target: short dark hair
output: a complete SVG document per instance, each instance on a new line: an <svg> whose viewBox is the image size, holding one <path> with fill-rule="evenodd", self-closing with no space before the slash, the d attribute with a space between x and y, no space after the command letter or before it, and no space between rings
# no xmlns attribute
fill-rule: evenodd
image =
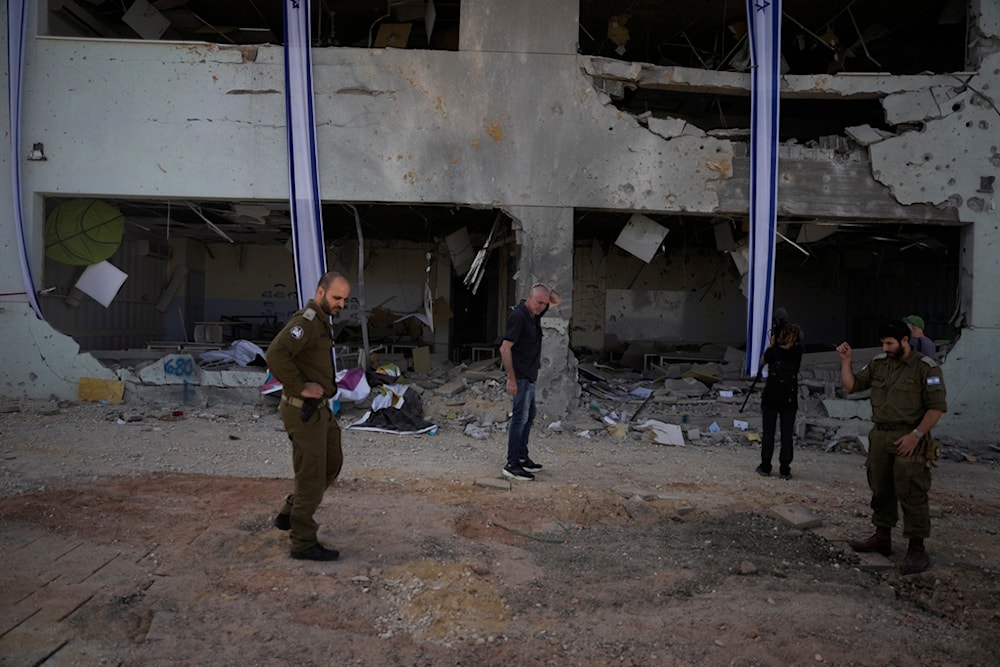
<svg viewBox="0 0 1000 667"><path fill-rule="evenodd" d="M327 289L336 279L342 279L346 281L346 277L336 271L329 271L322 275L317 286L318 288Z"/></svg>
<svg viewBox="0 0 1000 667"><path fill-rule="evenodd" d="M905 337L909 338L910 334L909 326L901 320L897 319L892 319L885 322L879 327L878 334L880 339L885 338L893 338L900 342Z"/></svg>

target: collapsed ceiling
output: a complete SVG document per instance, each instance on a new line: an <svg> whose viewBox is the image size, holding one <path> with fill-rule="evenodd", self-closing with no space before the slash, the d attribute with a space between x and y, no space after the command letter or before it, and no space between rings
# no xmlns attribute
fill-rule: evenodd
<svg viewBox="0 0 1000 667"><path fill-rule="evenodd" d="M283 44L283 25L282 0L135 0L129 3L118 0L49 0L49 16L52 34L111 38L201 41L225 44ZM405 46L409 48L457 49L459 1L433 0L433 8L428 16L429 3L423 0L314 0L311 4L313 40L317 47L340 46L367 48L378 45L378 29L382 23L421 24L421 29L410 32ZM424 25L429 16L434 26L429 40Z"/></svg>
<svg viewBox="0 0 1000 667"><path fill-rule="evenodd" d="M839 72L885 72L901 74L960 71L964 68L966 24L965 0L884 0L860 2L856 0L782 0L782 54L788 74L831 74ZM606 0L580 0L580 52L647 63L709 69L746 71L748 64L747 46L745 0L707 0L703 2L640 0L613 2Z"/></svg>
<svg viewBox="0 0 1000 667"><path fill-rule="evenodd" d="M109 199L105 198L105 202L114 206L124 215L128 237L165 241L170 239L187 238L203 242L264 245L284 245L291 238L291 219L288 202L255 202ZM433 243L461 228L467 229L473 237L487 234L497 214L495 209L452 206L368 204L323 204L324 239L329 245L341 239L357 239L359 221L363 238L373 240L401 240L424 243ZM47 215L65 199L50 198L46 201Z"/></svg>
<svg viewBox="0 0 1000 667"><path fill-rule="evenodd" d="M844 72L889 72L895 74L959 71L964 68L967 21L965 0L881 0L877 2L852 0L784 0L782 50L788 73L817 74ZM579 52L647 63L713 69L745 70L747 66L745 0L708 0L697 4L683 0L581 0L579 7ZM49 0L50 34L135 39L193 40L230 44L280 44L283 40L282 0ZM406 48L458 49L459 0L313 0L313 35L316 46L402 46ZM411 26L404 43L379 43L379 27L388 23Z"/></svg>

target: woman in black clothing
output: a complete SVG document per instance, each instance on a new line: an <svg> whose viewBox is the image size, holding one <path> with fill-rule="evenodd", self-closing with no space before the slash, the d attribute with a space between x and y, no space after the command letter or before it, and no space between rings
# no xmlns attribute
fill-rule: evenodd
<svg viewBox="0 0 1000 667"><path fill-rule="evenodd" d="M793 457L793 443L794 425L798 404L798 377L802 356L801 342L803 333L799 325L785 322L771 338L770 343L764 354L762 364L768 367L768 376L762 394L763 435L762 440L761 463L755 471L766 477L771 473L777 423L780 417L781 443L779 458L779 474L782 479L791 479L790 467Z"/></svg>

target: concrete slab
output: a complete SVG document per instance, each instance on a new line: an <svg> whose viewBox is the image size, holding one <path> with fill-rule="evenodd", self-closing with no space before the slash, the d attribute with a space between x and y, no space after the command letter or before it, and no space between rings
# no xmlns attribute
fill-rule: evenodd
<svg viewBox="0 0 1000 667"><path fill-rule="evenodd" d="M839 419L857 419L870 421L872 416L870 401L864 400L824 399L822 403L829 417Z"/></svg>
<svg viewBox="0 0 1000 667"><path fill-rule="evenodd" d="M464 379L461 377L457 377L434 389L435 394L443 396L452 396L465 389L466 385Z"/></svg>
<svg viewBox="0 0 1000 667"><path fill-rule="evenodd" d="M475 480L474 485L481 487L509 491L511 487L510 482L505 479L491 478L482 478Z"/></svg>
<svg viewBox="0 0 1000 667"><path fill-rule="evenodd" d="M880 554L873 552L865 553L852 551L859 559L858 567L863 570L870 571L879 571L889 569L893 567L892 562L888 559Z"/></svg>
<svg viewBox="0 0 1000 667"><path fill-rule="evenodd" d="M655 509L641 497L637 495L625 501L624 506L627 513L633 520L640 521L651 521L660 517Z"/></svg>
<svg viewBox="0 0 1000 667"><path fill-rule="evenodd" d="M822 519L810 510L799 503L788 503L788 504L776 506L772 508L772 512L783 519L787 521L794 527L801 529L807 529L817 527L822 525Z"/></svg>

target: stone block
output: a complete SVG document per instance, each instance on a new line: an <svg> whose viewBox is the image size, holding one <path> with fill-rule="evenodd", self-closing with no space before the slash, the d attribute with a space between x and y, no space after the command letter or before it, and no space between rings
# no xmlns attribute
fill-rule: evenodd
<svg viewBox="0 0 1000 667"><path fill-rule="evenodd" d="M817 527L822 525L822 519L810 510L799 503L788 503L788 504L776 506L772 508L772 512L781 518L787 521L794 527L801 529L807 529Z"/></svg>
<svg viewBox="0 0 1000 667"><path fill-rule="evenodd" d="M829 417L840 419L850 419L854 418L863 420L870 421L872 416L870 401L835 399L826 399L821 402Z"/></svg>
<svg viewBox="0 0 1000 667"><path fill-rule="evenodd" d="M875 552L853 552L857 557L859 561L858 567L863 570L870 571L879 571L888 569L893 566L891 561L882 555Z"/></svg>
<svg viewBox="0 0 1000 667"><path fill-rule="evenodd" d="M460 377L457 377L434 389L435 394L443 396L453 396L466 388L466 384L464 379Z"/></svg>

